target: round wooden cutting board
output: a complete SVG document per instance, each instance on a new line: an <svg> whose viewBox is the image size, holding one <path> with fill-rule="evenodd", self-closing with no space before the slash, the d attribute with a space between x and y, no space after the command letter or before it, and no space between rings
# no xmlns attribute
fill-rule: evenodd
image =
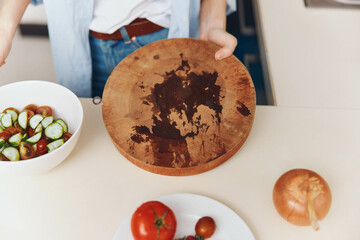
<svg viewBox="0 0 360 240"><path fill-rule="evenodd" d="M219 47L212 43L194 39L166 39L145 46L136 51L119 63L110 76L104 89L102 112L105 126L116 148L130 161L141 168L154 173L166 175L180 176L197 174L213 169L227 160L236 153L243 144L248 136L254 119L256 104L255 89L251 78L247 70L239 60L234 56L218 61L214 59L214 54Z"/></svg>

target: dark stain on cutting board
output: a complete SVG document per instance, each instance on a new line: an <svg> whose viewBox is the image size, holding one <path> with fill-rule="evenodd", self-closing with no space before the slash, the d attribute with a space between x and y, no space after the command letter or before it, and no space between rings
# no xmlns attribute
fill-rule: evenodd
<svg viewBox="0 0 360 240"><path fill-rule="evenodd" d="M221 97L221 87L215 83L219 75L216 71L212 72L203 72L199 74L190 71L190 65L187 60L184 60L181 53L181 64L174 70L165 73L163 82L155 84L151 90L151 94L144 98L143 104L153 105L152 126L134 126L131 139L135 144L149 143L153 151L155 161L154 165L166 167L188 167L194 165L196 160L191 158L187 141L190 138L194 138L201 133L206 133L210 126L208 122L202 120L202 116L198 106L207 107L212 113L211 115L213 123L220 126L221 120L222 106L220 102ZM201 152L205 155L205 147L203 143L199 147ZM225 153L224 146L216 155L218 156ZM214 136L212 141L220 141L218 137ZM224 145L219 142L219 147Z"/></svg>
<svg viewBox="0 0 360 240"><path fill-rule="evenodd" d="M247 106L241 102L239 101L236 102L240 105L237 108L238 112L242 114L242 115L247 117L247 115L248 117L251 113Z"/></svg>

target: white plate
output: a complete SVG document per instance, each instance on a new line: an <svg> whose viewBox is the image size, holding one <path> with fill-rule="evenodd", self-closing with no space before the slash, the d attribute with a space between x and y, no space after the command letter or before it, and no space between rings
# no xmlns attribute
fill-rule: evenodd
<svg viewBox="0 0 360 240"><path fill-rule="evenodd" d="M233 211L222 203L203 196L192 194L172 194L157 198L156 200L160 201L172 209L177 219L177 229L175 238L180 238L189 235L195 235L194 228L198 219L204 216L210 216L215 220L217 227L215 233L209 240L221 240L232 239L251 240L255 239L249 228L241 218ZM113 239L114 240L133 240L130 227L131 217L130 214L122 223L119 227Z"/></svg>

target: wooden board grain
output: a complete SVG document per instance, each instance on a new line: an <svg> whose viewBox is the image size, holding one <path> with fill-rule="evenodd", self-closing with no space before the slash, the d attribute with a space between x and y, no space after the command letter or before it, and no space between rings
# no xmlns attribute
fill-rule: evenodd
<svg viewBox="0 0 360 240"><path fill-rule="evenodd" d="M157 174L178 176L193 175L213 169L227 160L238 151L248 137L254 119L256 104L255 89L251 78L247 70L241 62L234 56L218 61L214 59L214 54L219 47L212 43L195 39L166 39L147 45L136 51L119 63L110 76L104 89L102 112L105 126L116 148L130 161L141 168Z"/></svg>

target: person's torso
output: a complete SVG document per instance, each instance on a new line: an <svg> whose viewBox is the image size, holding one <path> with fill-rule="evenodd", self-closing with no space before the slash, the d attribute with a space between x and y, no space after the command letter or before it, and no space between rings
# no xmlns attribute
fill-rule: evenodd
<svg viewBox="0 0 360 240"><path fill-rule="evenodd" d="M94 0L94 6L93 17L90 25L90 29L97 32L106 33L113 33L121 27L130 23L137 18L145 18L163 27L167 28L170 26L171 4L171 0Z"/></svg>

